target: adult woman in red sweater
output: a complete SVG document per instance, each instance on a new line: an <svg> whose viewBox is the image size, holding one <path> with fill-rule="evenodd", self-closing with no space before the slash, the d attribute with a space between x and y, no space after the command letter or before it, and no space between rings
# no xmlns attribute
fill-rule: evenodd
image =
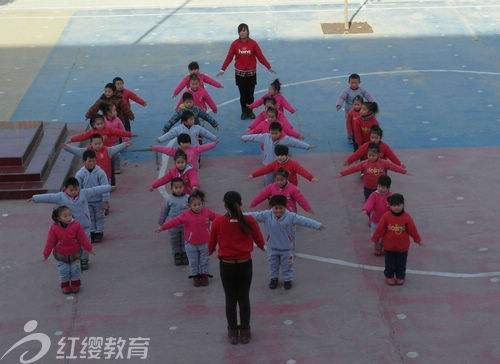
<svg viewBox="0 0 500 364"><path fill-rule="evenodd" d="M221 76L235 57L235 74L236 84L239 88L241 109L242 110L241 119L244 120L248 118L254 119L255 115L252 110L246 107L254 102L254 92L257 81L256 76L256 59L271 72L276 73L271 66L263 54L257 42L249 37L249 29L247 24L241 23L238 27L239 38L232 42L225 60L220 70L216 76Z"/></svg>
<svg viewBox="0 0 500 364"><path fill-rule="evenodd" d="M212 223L208 248L208 256L213 253L219 244L218 255L220 262L220 274L225 293L226 311L226 316L228 324L228 334L231 344L236 344L238 340L238 330L241 343L246 344L250 339L250 306L249 293L252 277L252 262L251 255L254 241L260 249L264 250L264 241L257 221L252 216L244 216L241 209L241 195L235 191L229 191L224 196L224 205L227 211L225 215L217 217ZM236 307L237 303L240 311L240 324L238 327Z"/></svg>

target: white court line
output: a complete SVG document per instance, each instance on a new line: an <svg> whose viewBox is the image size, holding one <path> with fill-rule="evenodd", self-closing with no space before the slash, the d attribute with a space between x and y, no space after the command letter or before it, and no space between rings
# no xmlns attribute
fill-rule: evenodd
<svg viewBox="0 0 500 364"><path fill-rule="evenodd" d="M408 269L407 268L406 273L418 275L423 275L444 277L459 278L480 278L485 277L500 276L500 272L493 272L471 273L459 273L443 272L427 271ZM340 259L329 258L317 256L301 253L295 253L295 256L306 259L327 263L340 265L354 268L358 268L366 270L379 271L384 271L384 267L374 266L362 264L348 262Z"/></svg>
<svg viewBox="0 0 500 364"><path fill-rule="evenodd" d="M217 12L199 11L179 12L172 14L165 12L155 12L139 14L114 14L92 15L47 15L25 16L15 16L3 15L11 12L16 12L20 10L6 10L1 13L3 19L45 19L68 18L109 18L132 17L171 16L202 15L227 15L250 14L290 13L305 13L344 12L343 8L333 9L306 9L284 10L271 10L245 11ZM492 5L465 5L443 6L428 6L406 7L367 7L371 11L406 10L418 10L418 11L435 9L439 10L460 9L468 9L472 8L480 10L488 8L500 8L500 4L494 4ZM41 9L21 9L24 11L38 11Z"/></svg>

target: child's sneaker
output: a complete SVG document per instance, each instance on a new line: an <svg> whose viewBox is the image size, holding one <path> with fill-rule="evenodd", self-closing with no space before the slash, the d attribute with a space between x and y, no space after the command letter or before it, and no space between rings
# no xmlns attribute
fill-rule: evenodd
<svg viewBox="0 0 500 364"><path fill-rule="evenodd" d="M181 253L182 265L189 265L189 261L186 253Z"/></svg>
<svg viewBox="0 0 500 364"><path fill-rule="evenodd" d="M81 259L81 270L84 271L89 269L89 263L88 259Z"/></svg>
<svg viewBox="0 0 500 364"><path fill-rule="evenodd" d="M292 281L285 281L284 284L284 289L287 290L291 289L292 287Z"/></svg>
<svg viewBox="0 0 500 364"><path fill-rule="evenodd" d="M193 276L193 284L195 287L199 287L201 286L200 275L195 275L197 276Z"/></svg>
<svg viewBox="0 0 500 364"><path fill-rule="evenodd" d="M208 286L209 284L209 275L207 274L201 274L200 277L200 285L203 286Z"/></svg>
<svg viewBox="0 0 500 364"><path fill-rule="evenodd" d="M396 284L396 280L393 278L386 278L386 283L390 286L392 286Z"/></svg>
<svg viewBox="0 0 500 364"><path fill-rule="evenodd" d="M94 235L94 243L101 243L103 239L103 232L95 232Z"/></svg>
<svg viewBox="0 0 500 364"><path fill-rule="evenodd" d="M182 257L181 253L175 253L174 258L174 264L177 266L182 265Z"/></svg>
<svg viewBox="0 0 500 364"><path fill-rule="evenodd" d="M374 255L377 256L381 256L382 254L382 249L374 249Z"/></svg>
<svg viewBox="0 0 500 364"><path fill-rule="evenodd" d="M270 280L269 287L271 289L276 289L278 286L278 278L273 278Z"/></svg>
<svg viewBox="0 0 500 364"><path fill-rule="evenodd" d="M95 233L96 232L91 232L90 235L90 239L91 243L94 243Z"/></svg>
<svg viewBox="0 0 500 364"><path fill-rule="evenodd" d="M64 282L61 282L60 286L61 286L62 291L64 294L68 294L72 292L71 291L70 282L68 281Z"/></svg>
<svg viewBox="0 0 500 364"><path fill-rule="evenodd" d="M72 279L71 284L71 291L72 293L76 293L80 291L81 280L77 280L73 281Z"/></svg>
<svg viewBox="0 0 500 364"><path fill-rule="evenodd" d="M403 285L405 281L403 280L405 279L396 279L396 285Z"/></svg>

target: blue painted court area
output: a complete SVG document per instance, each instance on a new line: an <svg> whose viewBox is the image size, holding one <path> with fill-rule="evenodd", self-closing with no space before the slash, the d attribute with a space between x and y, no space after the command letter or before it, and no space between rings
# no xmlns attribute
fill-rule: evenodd
<svg viewBox="0 0 500 364"><path fill-rule="evenodd" d="M75 12L51 54L14 114L12 120L32 119L82 121L86 110L100 95L105 84L118 75L125 79L125 85L147 101L149 106L132 105L136 116L133 129L139 136L131 148L142 149L153 143L178 101L171 98L172 91L187 71L187 63L198 60L202 71L213 77L220 68L230 43L237 36L236 27L241 21L249 24L252 37L257 40L285 87L281 91L298 112L287 117L310 143L317 146L316 152L348 152L351 147L345 141L344 111L335 112L336 97L347 85L347 76L354 72L362 74L362 83L376 98L381 109L378 119L385 133L385 141L395 149L497 146L500 133L500 105L498 101L500 90L500 24L497 20L500 6L487 1L454 2L428 2L368 3L353 21L367 21L374 29L374 34L356 35L322 35L320 22L342 22L342 5L244 7L226 8L168 9L85 11ZM243 155L260 153L254 144L245 145L238 140L249 122L239 120L239 107L238 94L231 65L220 80L224 89L206 88L216 103L222 105L215 116L221 125L219 146L208 155ZM260 66L256 97L262 96L274 76ZM128 158L151 161L152 153L128 153ZM359 7L352 5L350 15Z"/></svg>

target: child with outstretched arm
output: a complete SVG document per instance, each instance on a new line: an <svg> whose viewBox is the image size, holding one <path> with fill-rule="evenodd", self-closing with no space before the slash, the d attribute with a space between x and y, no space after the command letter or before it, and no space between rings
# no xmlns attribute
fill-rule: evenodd
<svg viewBox="0 0 500 364"><path fill-rule="evenodd" d="M177 137L182 133L189 134L192 140L196 143L200 144L199 137L205 138L212 141L216 141L218 138L203 127L199 125L195 125L195 120L193 112L186 110L181 115L182 124L178 126L174 127L169 131L156 139L157 142L162 143L170 140Z"/></svg>
<svg viewBox="0 0 500 364"><path fill-rule="evenodd" d="M218 82L211 78L207 75L199 72L200 68L198 62L194 61L188 64L188 70L189 74L183 78L179 85L175 88L173 93L172 98L176 97L183 89L189 87L190 76L194 74L197 75L200 81L200 87L204 88L204 83L206 83L217 88L223 88L223 86Z"/></svg>
<svg viewBox="0 0 500 364"><path fill-rule="evenodd" d="M197 106L194 105L194 100L193 95L189 92L185 92L182 96L183 103L179 107L163 128L163 132L166 133L182 118L182 114L186 111L191 111L194 116L194 124L203 126L199 119L201 119L209 123L215 130L219 130L218 122L209 114L205 111Z"/></svg>

